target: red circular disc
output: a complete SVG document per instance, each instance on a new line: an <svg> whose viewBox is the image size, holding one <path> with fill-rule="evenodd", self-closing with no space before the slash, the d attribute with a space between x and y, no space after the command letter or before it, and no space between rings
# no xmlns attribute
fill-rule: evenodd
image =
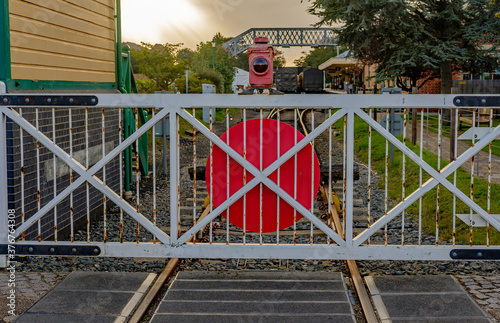
<svg viewBox="0 0 500 323"><path fill-rule="evenodd" d="M229 213L225 210L222 214L229 222L238 227L253 232L259 232L262 221L262 232L271 232L284 229L292 225L303 216L298 212L294 212L293 208L280 197L279 202L279 221L278 217L278 195L262 183L262 200L261 202L260 185L256 186L247 193L246 198L242 197L230 206ZM311 209L311 201L315 198L320 182L319 162L316 155L312 150L312 146L308 144L297 153L297 167L295 171L295 157L291 158L280 167L280 187L292 197L296 196L296 201L307 209ZM250 172L246 171L246 180L244 176L244 168L232 158L229 159L229 178L227 178L228 169L227 154L218 147L214 145L212 171L210 167L211 159L207 160L206 175L206 184L209 195L211 191L211 172L213 176L212 201L214 209L227 200L229 184L229 196L231 196L254 178ZM278 143L278 125L279 127L279 147L281 156L294 146L295 134L298 143L305 136L291 126L273 119L262 119L262 171L277 159ZM261 145L260 140L260 119L246 120L246 159L260 170ZM244 157L244 123L240 123L229 129L229 146ZM276 170L268 177L277 184L278 171ZM228 139L228 131L220 137L225 143ZM296 191L294 190L295 176L296 178ZM311 180L314 172L314 181Z"/></svg>

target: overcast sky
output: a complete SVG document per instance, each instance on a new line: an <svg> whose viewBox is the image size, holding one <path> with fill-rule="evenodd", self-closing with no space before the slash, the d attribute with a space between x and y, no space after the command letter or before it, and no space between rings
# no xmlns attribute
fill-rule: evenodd
<svg viewBox="0 0 500 323"><path fill-rule="evenodd" d="M215 33L220 32L227 37L236 36L251 28L258 27L309 27L318 20L306 11L309 5L308 1L292 0L122 0L122 33L123 41L158 43L184 43L186 47L194 49L198 43L210 40ZM284 50L287 61L287 65L292 66L295 58L299 57L301 51L310 51L308 47L294 47Z"/></svg>

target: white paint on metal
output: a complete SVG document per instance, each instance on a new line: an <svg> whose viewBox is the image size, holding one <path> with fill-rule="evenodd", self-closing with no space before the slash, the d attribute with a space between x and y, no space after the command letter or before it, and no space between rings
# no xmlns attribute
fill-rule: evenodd
<svg viewBox="0 0 500 323"><path fill-rule="evenodd" d="M471 214L455 214L455 216L459 218L461 220L466 224L468 225L472 225L472 227L484 227L488 226L488 222L484 220L481 216L475 213ZM500 222L500 214L490 214L490 216Z"/></svg>
<svg viewBox="0 0 500 323"><path fill-rule="evenodd" d="M471 127L458 137L458 140L479 140L481 139L489 133L490 133L492 128L490 127ZM495 140L499 140L500 136L499 136L494 139Z"/></svg>
<svg viewBox="0 0 500 323"><path fill-rule="evenodd" d="M2 206L3 210L0 210L0 244L8 245L9 237L8 207L8 189L7 162L0 162L0 206ZM7 156L6 137L6 116L2 113L0 113L0 156ZM7 258L0 255L0 268L7 267Z"/></svg>
<svg viewBox="0 0 500 323"><path fill-rule="evenodd" d="M362 108L378 107L391 108L435 107L449 108L456 113L457 109L453 104L454 95L395 95L391 96L367 95L338 96L334 95L280 96L257 95L251 96L221 95L143 95L97 94L99 101L98 108L135 107L155 107L160 111L126 140L120 139L118 145L91 167L84 167L73 153L67 153L14 110L7 107L0 107L3 122L0 126L0 149L5 149L5 115L17 123L21 129L35 138L58 158L57 165L63 164L78 175L78 179L74 181L16 229L16 236L20 235L66 198L77 188L86 182L96 188L126 213L156 237L162 243L124 243L118 242L94 243L102 249L102 256L126 257L237 258L311 259L378 259L435 260L450 259L451 246L391 245L363 245L371 236L427 193L440 184L471 208L475 225L489 225L500 230L500 215L488 213L447 179L463 164L500 135L500 126L490 127L475 145L453 161L440 171L435 169L423 160L421 151L419 156L375 121ZM318 108L339 109L325 121L284 154L278 153L278 159L266 168L253 166L247 159L245 146L243 156L229 146L229 138L224 141L183 109L206 106L243 108L243 116L246 121L246 107L256 107L260 109L280 107ZM359 117L372 129L384 136L387 140L432 177L390 210L381 218L355 237L353 228L354 156L353 146L355 117ZM314 214L314 210L305 207L268 177L273 173L279 171L281 166L327 130L331 136L331 126L343 117L347 117L345 136L345 192L344 207L345 240ZM167 115L170 117L170 236L158 228L156 224L138 212L95 175L101 169ZM180 212L179 121L180 116L186 120L199 132L243 167L244 175L248 172L255 177L250 181L244 180L244 186L231 196L226 190L227 200L216 208L211 208L211 212L182 235L179 231ZM226 230L224 243L189 243L189 239L241 198L245 199L246 194L258 185L266 186L310 221L310 228L317 228L328 236L327 243L295 243L285 244L279 240L280 232L276 233L277 243L264 243L260 232L259 244L252 244L245 240L245 229L244 225L243 244L230 242L230 231ZM6 176L6 160L0 160L0 183L7 183L1 179ZM7 188L0 184L0 199L6 200ZM69 242L43 242L39 245L68 245ZM467 222L472 215L455 215ZM19 244L28 244L34 241L20 241ZM89 244L73 242L75 246ZM479 250L486 246L473 246ZM331 148L329 148L329 160L331 160ZM499 247L490 245L489 250ZM0 233L6 230L0 226ZM0 243L6 240L0 236ZM332 189L329 183L329 196Z"/></svg>

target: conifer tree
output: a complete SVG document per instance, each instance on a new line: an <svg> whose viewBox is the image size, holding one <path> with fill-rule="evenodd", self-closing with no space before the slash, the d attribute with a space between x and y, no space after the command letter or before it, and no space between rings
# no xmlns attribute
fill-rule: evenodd
<svg viewBox="0 0 500 323"><path fill-rule="evenodd" d="M319 25L328 25L339 24L343 26L338 32L338 43L350 47L352 56L367 64L377 64L376 80L380 81L386 78L397 79L397 85L407 91L417 85L417 80L424 80L418 84L421 86L428 80L438 77L442 79L442 93L448 93L451 89L451 72L459 70L474 73L491 72L499 68L500 22L499 16L500 8L500 1L484 0L309 0L311 4L309 12L320 17ZM410 80L408 85L405 80Z"/></svg>

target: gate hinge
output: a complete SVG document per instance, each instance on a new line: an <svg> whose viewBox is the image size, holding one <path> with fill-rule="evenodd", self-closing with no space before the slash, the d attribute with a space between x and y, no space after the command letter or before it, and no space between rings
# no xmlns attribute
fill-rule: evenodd
<svg viewBox="0 0 500 323"><path fill-rule="evenodd" d="M97 96L91 95L22 95L9 95L0 95L0 105L9 106L95 106L98 104L98 100Z"/></svg>
<svg viewBox="0 0 500 323"><path fill-rule="evenodd" d="M460 107L500 107L500 96L456 96L453 100L454 105Z"/></svg>
<svg viewBox="0 0 500 323"><path fill-rule="evenodd" d="M500 260L500 250L496 249L452 249L449 256L453 259L462 260Z"/></svg>
<svg viewBox="0 0 500 323"><path fill-rule="evenodd" d="M101 252L100 247L96 246L85 246L77 245L79 246L57 245L40 245L34 244L32 245L0 244L0 254L29 255L46 256L44 255L65 256L99 256Z"/></svg>

